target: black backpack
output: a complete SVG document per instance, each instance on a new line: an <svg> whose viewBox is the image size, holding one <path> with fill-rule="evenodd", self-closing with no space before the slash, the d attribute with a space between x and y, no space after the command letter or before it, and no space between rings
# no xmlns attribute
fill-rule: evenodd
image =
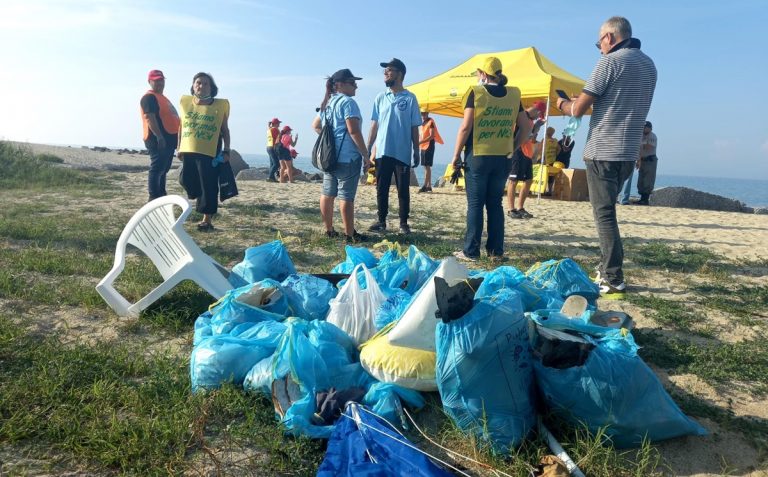
<svg viewBox="0 0 768 477"><path fill-rule="evenodd" d="M323 172L332 172L336 168L338 160L338 152L336 151L333 122L333 110L332 108L330 116L326 115L324 124L313 148L312 153L312 165ZM341 143L343 146L343 142L346 137L346 129Z"/></svg>

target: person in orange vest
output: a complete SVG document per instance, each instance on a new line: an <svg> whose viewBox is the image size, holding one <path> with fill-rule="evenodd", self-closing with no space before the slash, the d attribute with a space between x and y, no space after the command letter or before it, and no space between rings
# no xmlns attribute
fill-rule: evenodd
<svg viewBox="0 0 768 477"><path fill-rule="evenodd" d="M149 201L167 195L166 188L166 177L171 166L178 138L179 116L173 105L163 94L165 83L164 74L159 70L151 70L148 74L148 81L150 88L142 97L140 101L140 110L143 128L143 140L150 157L150 167L148 175L148 187Z"/></svg>
<svg viewBox="0 0 768 477"><path fill-rule="evenodd" d="M435 143L444 144L443 140L439 133L434 120L429 117L429 113L427 108L423 107L421 109L422 124L419 128L420 132L420 142L419 142L421 162L425 170L425 175L423 184L417 193L432 192L431 181L431 170L434 161Z"/></svg>

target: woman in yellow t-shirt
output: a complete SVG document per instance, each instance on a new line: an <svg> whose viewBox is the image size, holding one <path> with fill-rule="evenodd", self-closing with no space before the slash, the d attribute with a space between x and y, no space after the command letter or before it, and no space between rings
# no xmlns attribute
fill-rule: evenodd
<svg viewBox="0 0 768 477"><path fill-rule="evenodd" d="M183 161L182 176L182 183L190 199L196 199L196 210L203 215L203 219L198 225L198 230L213 230L212 217L217 211L218 201L220 167L216 167L220 161L228 162L230 150L230 132L228 127L229 103L227 99L217 99L218 87L210 74L201 72L194 76L189 96L185 95L180 99L181 121L179 133L178 157Z"/></svg>

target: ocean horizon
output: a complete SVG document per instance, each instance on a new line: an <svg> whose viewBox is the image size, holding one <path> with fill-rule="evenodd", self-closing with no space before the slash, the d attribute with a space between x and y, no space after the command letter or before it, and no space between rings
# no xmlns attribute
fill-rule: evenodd
<svg viewBox="0 0 768 477"><path fill-rule="evenodd" d="M740 201L749 207L768 207L768 180L751 179L702 177L683 175L665 175L657 175L655 189L666 187L684 187ZM252 167L266 167L270 164L266 154L242 154L244 161ZM299 156L294 161L296 167L306 172L316 172L308 156ZM437 161L433 167L433 182L439 177L449 164ZM424 167L418 167L415 171L417 178L421 184L424 177ZM632 195L638 195L636 187L637 173L633 178Z"/></svg>

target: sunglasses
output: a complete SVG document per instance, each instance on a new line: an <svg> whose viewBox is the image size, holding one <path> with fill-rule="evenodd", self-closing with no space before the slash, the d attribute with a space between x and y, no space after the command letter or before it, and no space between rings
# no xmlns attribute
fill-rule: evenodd
<svg viewBox="0 0 768 477"><path fill-rule="evenodd" d="M383 71L384 74L398 72L401 71L395 68L388 67L383 70Z"/></svg>
<svg viewBox="0 0 768 477"><path fill-rule="evenodd" d="M596 48L599 49L601 48L601 43L604 38L611 33L604 33L595 44Z"/></svg>

